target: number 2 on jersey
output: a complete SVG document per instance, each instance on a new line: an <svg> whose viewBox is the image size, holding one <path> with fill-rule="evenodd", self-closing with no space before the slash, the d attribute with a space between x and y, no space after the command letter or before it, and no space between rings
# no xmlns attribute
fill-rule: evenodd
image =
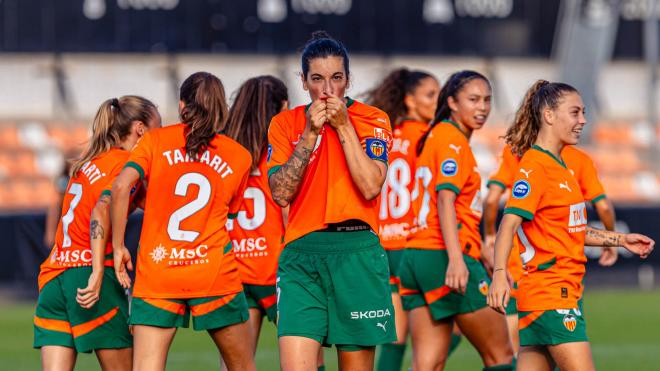
<svg viewBox="0 0 660 371"><path fill-rule="evenodd" d="M211 194L211 187L210 183L206 177L198 173L186 173L180 177L175 186L175 195L180 196L186 196L190 185L196 185L200 188L196 198L175 211L174 211L169 219L167 230L170 240L177 241L193 242L200 233L196 231L184 230L180 229L180 225L183 220L191 216L203 208L208 204Z"/></svg>

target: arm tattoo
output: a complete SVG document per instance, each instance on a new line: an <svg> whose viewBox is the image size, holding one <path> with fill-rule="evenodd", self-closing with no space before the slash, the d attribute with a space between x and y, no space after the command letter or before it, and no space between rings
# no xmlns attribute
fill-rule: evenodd
<svg viewBox="0 0 660 371"><path fill-rule="evenodd" d="M606 247L614 247L621 246L620 236L617 232L604 231L596 229L591 228L587 228L586 235L586 240L592 242L588 244L603 246Z"/></svg>
<svg viewBox="0 0 660 371"><path fill-rule="evenodd" d="M296 147L286 164L279 169L269 178L269 182L271 189L273 199L279 203L288 203L297 191L313 151L313 148L306 148L301 141Z"/></svg>
<svg viewBox="0 0 660 371"><path fill-rule="evenodd" d="M91 221L90 226L90 233L91 239L100 239L104 238L104 228L100 225L99 221L95 219Z"/></svg>

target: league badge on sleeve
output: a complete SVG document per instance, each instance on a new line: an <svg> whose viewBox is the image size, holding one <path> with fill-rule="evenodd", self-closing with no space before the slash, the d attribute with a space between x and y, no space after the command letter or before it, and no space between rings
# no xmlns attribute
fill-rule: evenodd
<svg viewBox="0 0 660 371"><path fill-rule="evenodd" d="M367 138L366 141L366 152L368 156L372 159L379 160L387 162L388 161L387 150L387 145L385 140L373 138Z"/></svg>
<svg viewBox="0 0 660 371"><path fill-rule="evenodd" d="M448 159L444 161L443 161L441 165L441 171L444 176L449 177L456 175L458 171L458 166L457 162L453 159Z"/></svg>
<svg viewBox="0 0 660 371"><path fill-rule="evenodd" d="M521 199L527 197L531 191L531 187L529 183L525 180L520 180L516 182L515 182L512 188L512 196L517 199Z"/></svg>

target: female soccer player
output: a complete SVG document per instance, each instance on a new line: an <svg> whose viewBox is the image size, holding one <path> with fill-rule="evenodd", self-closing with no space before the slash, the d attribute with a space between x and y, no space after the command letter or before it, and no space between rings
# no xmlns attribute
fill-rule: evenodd
<svg viewBox="0 0 660 371"><path fill-rule="evenodd" d="M514 237L522 249L521 257L525 272L519 282L517 293L520 345L518 370L551 370L555 365L563 370L594 370L590 347L586 335L586 325L577 301L582 297L582 281L585 269L584 245L607 246L622 246L644 258L653 250L654 241L645 236L596 230L587 226L584 197L577 181L561 157L563 146L577 144L585 122L583 102L577 90L566 84L539 80L529 91L505 137L514 154L521 156L520 170L515 177L510 198L506 206L495 244L495 261L492 285L488 294L488 305L503 313L509 301L510 287L507 281L506 267Z"/></svg>
<svg viewBox="0 0 660 371"><path fill-rule="evenodd" d="M113 184L111 209L116 273L124 287L131 285L126 270L130 265L130 255L123 243L125 234L127 203L131 188L139 179L148 181L144 218L137 261L137 270L129 323L133 325L134 343L134 368L139 369L164 369L169 348L178 327L187 327L191 311L195 330L208 330L229 370L253 370L254 364L249 342L248 309L226 225L227 217L235 217L242 199L252 162L249 152L233 140L217 133L225 124L227 109L223 85L217 77L205 72L198 72L188 77L181 86L179 107L182 123L155 130L144 136L133 150L126 165Z"/></svg>
<svg viewBox="0 0 660 371"><path fill-rule="evenodd" d="M125 96L118 99L109 99L102 104L95 117L92 128L92 137L81 157L72 165L71 175L64 197L61 216L56 233L54 246L49 257L42 265L38 280L40 292L34 320L34 347L41 349L42 364L44 369L73 369L78 353L95 351L102 369L131 370L132 338L127 327L128 309L128 300L124 291L113 273L112 246L106 243L110 223L108 206L110 186L126 162L130 150L146 131L160 126L160 116L154 104L144 98L135 96Z"/></svg>
<svg viewBox="0 0 660 371"><path fill-rule="evenodd" d="M315 368L317 353L322 345L337 345L340 369L373 369L375 346L396 340L393 311L388 280L389 273L386 255L374 231L378 229L377 198L387 174L387 157L391 139L390 125L387 115L380 110L344 96L350 80L348 54L343 45L323 32L316 32L302 51L302 87L309 92L311 103L281 113L274 117L269 130L269 182L274 201L282 207L291 206L284 239L285 247L279 259L277 291L278 299L278 332L282 370L309 370Z"/></svg>
<svg viewBox="0 0 660 371"><path fill-rule="evenodd" d="M481 179L468 141L472 132L483 127L490 112L491 90L488 80L482 75L473 71L460 71L451 76L441 90L436 116L430 130L420 139L417 150L415 185L412 197L416 218L415 232L409 237L400 267L403 307L409 311L413 349L413 368L423 370L443 369L448 352L454 320L480 354L487 370L511 370L512 352L504 317L486 307L486 294L490 278L479 261L481 240L479 229L482 202L480 196Z"/></svg>
<svg viewBox="0 0 660 371"><path fill-rule="evenodd" d="M266 164L268 153L268 130L272 117L288 107L288 92L284 82L272 76L259 76L246 81L239 89L229 115L227 126L224 131L227 136L235 140L248 150L252 156L251 172L236 219L230 220L230 235L249 307L250 319L251 351L255 353L263 316L266 315L271 322L276 322L276 291L275 286L277 263L281 250L281 244L284 233L284 223L282 209L273 201L268 183Z"/></svg>
<svg viewBox="0 0 660 371"><path fill-rule="evenodd" d="M405 352L408 333L407 315L403 310L399 293L399 283L398 270L406 240L414 221L414 215L411 205L410 194L414 185L413 181L415 152L418 141L426 131L435 114L440 88L438 82L433 76L426 72L401 68L390 73L381 84L368 93L368 103L385 111L388 115L393 126L393 142L387 179L383 187L379 201L379 235L388 257L390 273L390 284L395 312L397 339L394 343L384 344L381 349L377 367L378 371L400 370Z"/></svg>
<svg viewBox="0 0 660 371"><path fill-rule="evenodd" d="M593 162L587 154L572 146L566 146L562 148L561 157L578 182L581 191L585 200L591 201L605 229L613 232L615 224L615 212L612 204L606 197L604 189L599 179ZM512 186L516 173L520 169L519 164L520 158L512 153L510 145L506 145L502 151L499 168L490 178L488 182L488 193L484 202L484 225L485 237L482 255L494 256L495 226L500 199L506 190ZM515 353L517 353L519 348L518 329L518 319L515 296L516 285L523 273L522 266L517 246L513 245L508 264L509 272L513 281L510 301L506 309L507 322ZM617 247L603 247L603 253L599 261L602 266L610 266L616 262L618 256ZM486 268L492 272L492 266Z"/></svg>

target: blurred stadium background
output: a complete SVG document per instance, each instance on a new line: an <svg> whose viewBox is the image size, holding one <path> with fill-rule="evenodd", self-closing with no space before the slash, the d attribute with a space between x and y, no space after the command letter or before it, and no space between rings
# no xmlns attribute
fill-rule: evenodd
<svg viewBox="0 0 660 371"><path fill-rule="evenodd" d="M589 113L589 125L581 147L592 155L607 193L616 206L620 229L644 233L660 241L660 90L658 65L660 0L111 0L0 0L0 237L0 305L5 315L0 336L0 359L11 360L14 369L36 369L39 354L31 349L31 318L39 264L50 249L44 243L45 212L57 202L57 181L66 159L75 156L87 139L92 117L102 100L127 94L143 95L158 104L165 124L177 121L178 87L183 78L200 69L220 76L229 96L249 77L266 73L278 76L288 84L292 106L307 102L300 83L298 49L315 29L324 29L347 45L351 56L352 96L358 98L392 69L403 66L428 70L443 81L456 69L477 69L491 78L495 104L487 126L473 136L473 146L483 177L496 168L503 134L527 88L538 78L572 83L581 91ZM653 288L660 283L660 253L642 262L622 252L618 264L608 269L597 266L598 250L589 248L587 315L594 311L590 327L597 364L604 369L660 369L660 355L643 349L660 349L660 336L633 335L613 340L628 328L659 328L660 294ZM216 364L214 351L205 337L184 335L175 342L171 365L174 370L195 366L212 367ZM475 352L463 344L455 360L448 365L450 369L478 369ZM264 369L276 369L275 339L261 339L268 344L261 362ZM137 214L130 235L135 249L141 218ZM615 362L627 354L647 360L641 364ZM638 315L619 302L630 296L630 305L646 307ZM83 360L82 369L97 367Z"/></svg>

